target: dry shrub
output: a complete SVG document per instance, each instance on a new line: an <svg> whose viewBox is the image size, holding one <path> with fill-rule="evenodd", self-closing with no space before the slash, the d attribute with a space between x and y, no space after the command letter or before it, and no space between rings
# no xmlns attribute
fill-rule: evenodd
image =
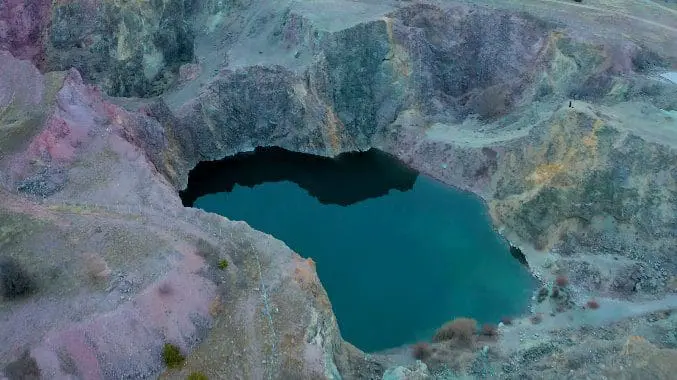
<svg viewBox="0 0 677 380"><path fill-rule="evenodd" d="M490 337L494 337L498 335L498 327L494 324L488 323L486 323L482 325L481 332L482 335Z"/></svg>
<svg viewBox="0 0 677 380"><path fill-rule="evenodd" d="M544 301L548 296L549 294L549 290L545 287L541 287L538 292L537 295L537 302L540 303Z"/></svg>
<svg viewBox="0 0 677 380"><path fill-rule="evenodd" d="M477 323L474 319L468 318L457 318L449 322L448 322L438 329L433 338L433 342L450 341L464 345L470 345L474 342L474 338L477 331Z"/></svg>
<svg viewBox="0 0 677 380"><path fill-rule="evenodd" d="M84 263L86 271L88 276L94 280L99 280L106 279L110 276L112 272L108 266L105 260L99 255L95 253L88 252L83 254Z"/></svg>
<svg viewBox="0 0 677 380"><path fill-rule="evenodd" d="M567 276L563 275L558 275L555 280L555 284L560 287L565 287L569 284L569 280Z"/></svg>
<svg viewBox="0 0 677 380"><path fill-rule="evenodd" d="M158 292L162 295L168 295L172 293L173 289L171 283L170 283L167 281L163 281L158 287Z"/></svg>
<svg viewBox="0 0 677 380"><path fill-rule="evenodd" d="M586 306L587 308L592 309L594 310L599 308L600 306L599 302L593 299L587 301Z"/></svg>
<svg viewBox="0 0 677 380"><path fill-rule="evenodd" d="M530 320L532 324L539 324L541 323L543 319L543 315L540 313L536 314L535 314L530 317Z"/></svg>
<svg viewBox="0 0 677 380"><path fill-rule="evenodd" d="M421 342L414 344L411 348L412 355L415 359L420 360L424 360L428 358L432 355L432 351L430 346L428 343L424 342Z"/></svg>
<svg viewBox="0 0 677 380"><path fill-rule="evenodd" d="M560 294L560 291L558 287L554 287L552 290L551 295L552 298L559 298Z"/></svg>

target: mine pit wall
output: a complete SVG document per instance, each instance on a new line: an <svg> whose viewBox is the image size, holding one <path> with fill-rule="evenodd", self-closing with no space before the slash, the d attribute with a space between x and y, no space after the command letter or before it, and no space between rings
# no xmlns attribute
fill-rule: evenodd
<svg viewBox="0 0 677 380"><path fill-rule="evenodd" d="M549 261L571 277L572 284L588 294L625 298L663 295L676 269L673 248L677 243L675 214L677 173L675 148L634 132L616 114L615 104L635 100L650 112L662 112L649 104L676 110L674 86L653 83L628 62L651 60L652 55L636 48L630 57L619 55L614 46L601 48L577 42L531 19L497 13L484 20L480 12L468 17L453 32L467 42L461 52L453 53L459 42L440 40L440 36L426 31L426 25L433 29L455 22L419 9L421 20L407 13L408 20L421 23L418 27L409 26L393 15L333 33L321 33L313 43L314 59L305 71L293 70L285 66L252 66L221 70L198 97L177 108L158 100L144 110L155 122L147 123L138 140L160 172L178 189L186 188L188 173L199 161L219 159L260 146L277 146L294 151L327 156L375 147L390 153L416 169L450 185L473 192L486 202L495 226L514 243L523 248L534 274L546 282L556 274L544 266ZM338 367L339 373L381 371L377 364L365 362L355 348L341 340L334 318L322 328L326 368ZM472 38L487 32L473 23L496 22L510 39L488 45ZM595 259L621 258L609 271L596 265ZM467 54L473 57L458 67L439 68ZM476 75L471 70L478 60L492 60ZM610 58L623 57L622 66Z"/></svg>
<svg viewBox="0 0 677 380"><path fill-rule="evenodd" d="M164 128L166 148L153 161L178 189L186 187L187 173L198 161L218 159L260 146L277 146L296 151L327 156L375 147L395 155L412 167L450 185L476 193L486 201L495 224L510 239L527 250L527 259L550 257L567 273L585 267L593 281L580 284L590 291L620 297L664 293L671 276L677 269L672 248L677 245L677 171L675 146L650 141L627 129L614 114L614 104L635 99L671 109L676 106L667 94L675 93L674 86L650 83L627 62L644 62L654 56L638 48L622 56L614 48L581 44L533 19L513 14L462 9L444 14L426 6L407 8L383 19L322 36L316 45L322 47L308 70L299 74L281 66L243 68L220 73L197 99L174 111L159 101L147 110ZM598 254L630 259L613 273L602 273L587 261ZM444 40L437 31L459 36L459 41ZM553 275L536 268L536 274L545 279ZM500 27L484 31L481 25L491 23ZM492 32L489 44L479 37ZM577 99L572 109L566 103L573 97ZM486 124L471 123L474 116ZM651 113L661 111L647 104ZM441 127L442 135L430 132Z"/></svg>

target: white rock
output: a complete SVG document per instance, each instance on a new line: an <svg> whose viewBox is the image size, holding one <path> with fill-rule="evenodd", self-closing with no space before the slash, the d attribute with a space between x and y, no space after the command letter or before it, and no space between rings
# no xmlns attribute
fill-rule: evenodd
<svg viewBox="0 0 677 380"><path fill-rule="evenodd" d="M663 78L676 84L677 84L677 72L667 72L660 75Z"/></svg>

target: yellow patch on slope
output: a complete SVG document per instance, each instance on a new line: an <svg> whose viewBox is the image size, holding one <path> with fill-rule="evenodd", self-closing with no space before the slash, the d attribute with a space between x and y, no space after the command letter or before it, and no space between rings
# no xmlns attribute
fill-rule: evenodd
<svg viewBox="0 0 677 380"><path fill-rule="evenodd" d="M337 154L340 152L341 144L341 140L339 134L341 129L345 128L342 123L334 111L331 106L326 106L326 121L328 144L332 153Z"/></svg>
<svg viewBox="0 0 677 380"><path fill-rule="evenodd" d="M550 185L568 186L572 184L564 182L553 183L558 174L564 174L568 178L582 177L584 171L596 166L598 162L598 141L597 134L604 124L599 118L593 122L592 131L582 136L576 135L575 131L565 125L572 122L575 128L581 124L577 117L567 119L564 123L560 122L553 124L551 128L551 139L547 144L539 148L534 161L543 163L537 166L534 171L526 177L537 186ZM546 153L547 151L554 159L547 160Z"/></svg>
<svg viewBox="0 0 677 380"><path fill-rule="evenodd" d="M564 165L561 163L549 163L547 164L539 165L531 174L528 178L536 184L541 185L549 182L558 174L564 169Z"/></svg>
<svg viewBox="0 0 677 380"><path fill-rule="evenodd" d="M389 48L388 58L394 70L398 75L406 78L411 74L410 63L410 59L409 55L404 47L395 41L393 30L393 23L392 19L388 17L384 17L384 21L386 25L386 29L388 38Z"/></svg>
<svg viewBox="0 0 677 380"><path fill-rule="evenodd" d="M597 133L604 124L603 123L600 119L596 119L593 124L592 130L588 135L583 138L583 144L587 147L592 149L596 149L598 144Z"/></svg>

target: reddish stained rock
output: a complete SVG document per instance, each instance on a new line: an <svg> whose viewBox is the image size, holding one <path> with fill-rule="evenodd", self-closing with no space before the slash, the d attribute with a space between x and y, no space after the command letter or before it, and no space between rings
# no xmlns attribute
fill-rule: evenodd
<svg viewBox="0 0 677 380"><path fill-rule="evenodd" d="M94 120L95 116L103 113L103 102L97 90L83 84L82 79L76 70L71 70L57 96L57 107L47 121L44 129L32 140L27 153L28 159L43 158L47 155L49 159L62 163L70 162L74 159L76 148L87 140L89 130L96 124Z"/></svg>

